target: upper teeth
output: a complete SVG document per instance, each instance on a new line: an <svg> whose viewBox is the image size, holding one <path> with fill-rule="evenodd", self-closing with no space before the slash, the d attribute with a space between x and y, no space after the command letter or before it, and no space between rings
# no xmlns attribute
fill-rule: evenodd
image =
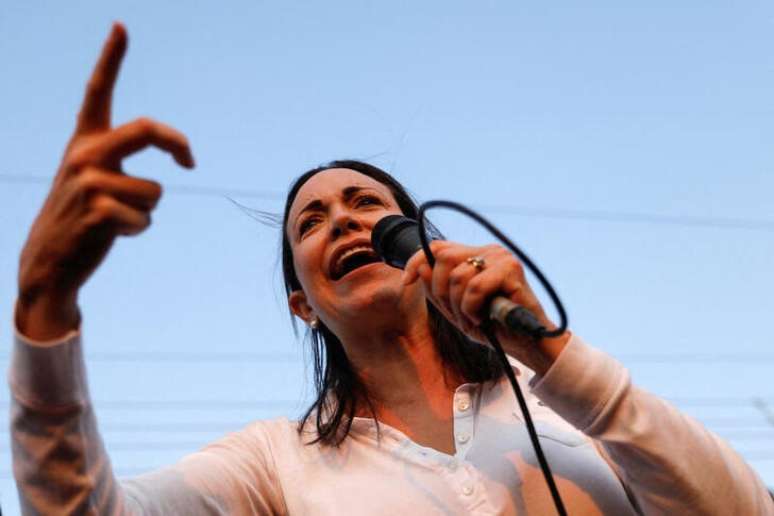
<svg viewBox="0 0 774 516"><path fill-rule="evenodd" d="M337 261L337 269L341 268L343 261L354 254L365 251L372 254L372 247L365 245L359 245L354 247L353 247L346 250L340 255Z"/></svg>

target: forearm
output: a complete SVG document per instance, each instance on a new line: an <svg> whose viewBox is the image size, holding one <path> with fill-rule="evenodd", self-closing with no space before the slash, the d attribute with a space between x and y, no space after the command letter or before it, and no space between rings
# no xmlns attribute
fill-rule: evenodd
<svg viewBox="0 0 774 516"><path fill-rule="evenodd" d="M120 492L98 435L89 429L94 428L93 415L89 407L61 407L57 409L33 407L15 398L12 410L12 431L14 472L23 514L122 514Z"/></svg>
<svg viewBox="0 0 774 516"><path fill-rule="evenodd" d="M12 397L11 429L14 470L22 508L25 514L122 514L122 501L120 487L116 482L100 437L88 395L79 338L76 333L62 342L49 346L34 346L22 336L17 334L10 378Z"/></svg>
<svg viewBox="0 0 774 516"><path fill-rule="evenodd" d="M534 393L565 419L599 443L604 455L637 499L646 514L774 514L774 509L767 491L754 471L721 439L664 401L632 385L627 371L614 359L574 338L547 374L534 384Z"/></svg>
<svg viewBox="0 0 774 516"><path fill-rule="evenodd" d="M626 483L630 486L647 514L693 514L722 515L733 514L774 515L774 505L765 487L757 475L727 443L698 422L680 412L668 403L630 384L627 392L621 392L621 400L610 407L610 414L588 431L600 443Z"/></svg>

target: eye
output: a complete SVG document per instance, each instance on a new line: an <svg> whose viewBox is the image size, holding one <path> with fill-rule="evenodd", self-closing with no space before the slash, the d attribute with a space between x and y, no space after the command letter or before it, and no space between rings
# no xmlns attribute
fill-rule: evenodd
<svg viewBox="0 0 774 516"><path fill-rule="evenodd" d="M356 207L366 206L373 205L379 205L383 204L381 200L377 197L370 195L362 195L357 198L355 203Z"/></svg>
<svg viewBox="0 0 774 516"><path fill-rule="evenodd" d="M318 217L313 216L309 217L302 222L299 227L299 235L302 236L310 229L314 226L319 222Z"/></svg>

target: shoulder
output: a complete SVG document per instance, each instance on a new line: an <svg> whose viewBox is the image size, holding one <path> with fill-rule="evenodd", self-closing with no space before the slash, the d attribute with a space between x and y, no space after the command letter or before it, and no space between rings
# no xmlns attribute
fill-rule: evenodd
<svg viewBox="0 0 774 516"><path fill-rule="evenodd" d="M270 455L276 465L281 466L282 463L312 460L320 454L322 445L314 442L318 435L312 418L306 422L301 430L299 421L284 417L272 418L274 419L258 420L250 423L241 429L224 437L227 441L238 443L244 447L248 447L253 451Z"/></svg>
<svg viewBox="0 0 774 516"><path fill-rule="evenodd" d="M271 419L254 421L248 424L241 429L228 433L220 439L210 444L205 448L229 447L246 448L252 451L259 451L265 448L267 452L278 446L292 446L299 438L297 429L298 423L285 417L280 417Z"/></svg>
<svg viewBox="0 0 774 516"><path fill-rule="evenodd" d="M289 436L297 434L298 422L291 420L286 417L278 417L276 418L254 421L248 424L237 433L244 433L250 435L262 435L274 438L285 438Z"/></svg>

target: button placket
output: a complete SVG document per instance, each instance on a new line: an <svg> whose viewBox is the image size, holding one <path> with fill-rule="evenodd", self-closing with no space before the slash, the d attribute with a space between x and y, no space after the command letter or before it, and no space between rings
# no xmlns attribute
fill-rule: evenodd
<svg viewBox="0 0 774 516"><path fill-rule="evenodd" d="M456 414L464 414L470 410L471 406L471 396L467 391L463 390L456 393L454 399L454 409Z"/></svg>
<svg viewBox="0 0 774 516"><path fill-rule="evenodd" d="M454 421L454 428L453 428L456 452L455 456L464 458L472 442L475 416L474 405L473 399L475 394L470 385L464 385L459 387L455 393L453 401Z"/></svg>

